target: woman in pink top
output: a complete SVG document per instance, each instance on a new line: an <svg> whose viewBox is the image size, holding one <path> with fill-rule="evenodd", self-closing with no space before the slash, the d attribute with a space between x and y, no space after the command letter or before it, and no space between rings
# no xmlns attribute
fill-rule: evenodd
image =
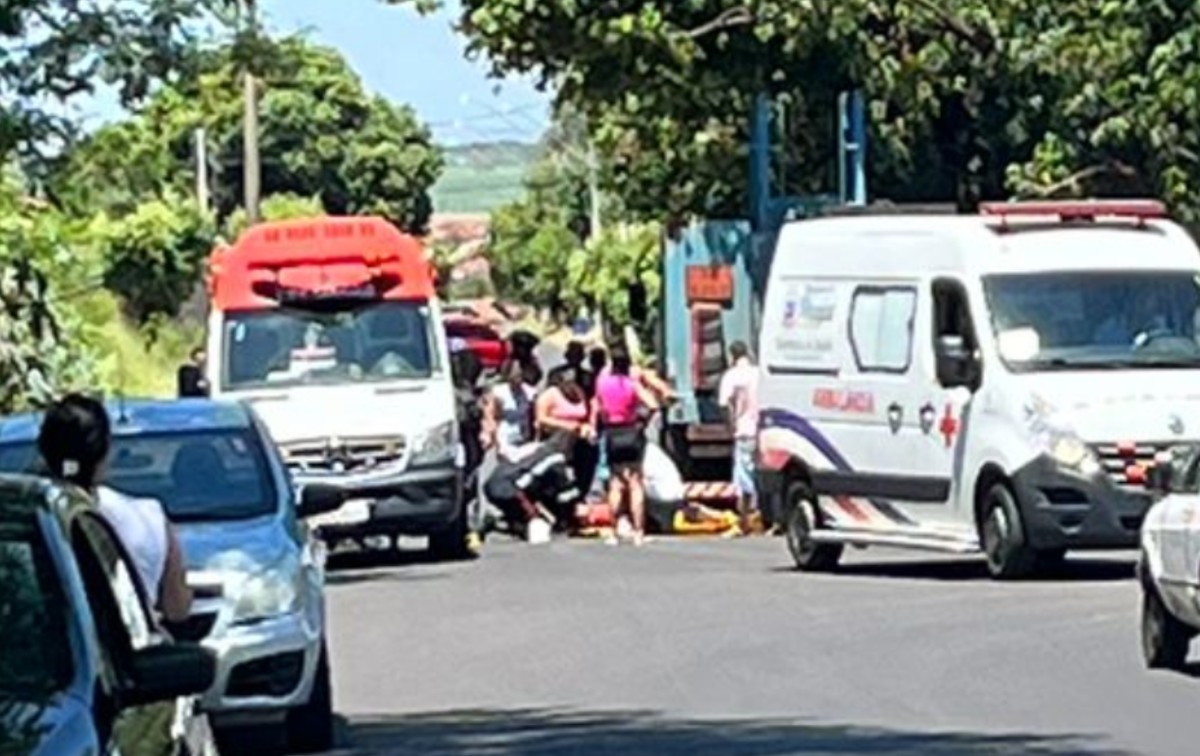
<svg viewBox="0 0 1200 756"><path fill-rule="evenodd" d="M609 504L619 523L627 503L632 524L634 542L639 545L644 538L645 520L645 494L641 468L645 444L644 430L640 412L643 407L653 410L657 408L657 400L633 374L630 356L623 347L612 349L610 369L598 376L593 409L598 426L604 428L607 460L612 472L608 492Z"/></svg>

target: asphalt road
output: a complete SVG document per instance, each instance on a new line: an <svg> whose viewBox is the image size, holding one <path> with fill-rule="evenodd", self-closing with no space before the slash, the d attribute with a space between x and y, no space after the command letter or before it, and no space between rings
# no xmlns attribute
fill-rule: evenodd
<svg viewBox="0 0 1200 756"><path fill-rule="evenodd" d="M1138 595L1129 554L1070 561L1062 574L1035 582L1005 585L988 580L980 563L875 550L853 553L841 575L815 576L795 573L779 539L656 541L640 550L591 542L558 542L540 549L497 538L478 562L454 565L402 563L372 568L344 561L332 576L329 597L336 707L342 719L343 754L533 754L664 754L762 756L796 753L919 756L930 754L1131 754L1189 756L1198 752L1200 679L1143 670L1138 651Z"/></svg>

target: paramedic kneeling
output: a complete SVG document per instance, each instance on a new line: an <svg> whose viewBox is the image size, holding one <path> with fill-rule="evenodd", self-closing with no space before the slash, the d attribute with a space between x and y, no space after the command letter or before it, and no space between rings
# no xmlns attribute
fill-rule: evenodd
<svg viewBox="0 0 1200 756"><path fill-rule="evenodd" d="M736 340L729 348L731 366L722 377L719 389L719 403L729 411L735 439L733 457L733 482L738 490L739 498L738 512L741 522L741 528L744 533L751 533L751 518L757 507L755 479L755 463L759 414L758 405L758 371L751 358L746 344Z"/></svg>

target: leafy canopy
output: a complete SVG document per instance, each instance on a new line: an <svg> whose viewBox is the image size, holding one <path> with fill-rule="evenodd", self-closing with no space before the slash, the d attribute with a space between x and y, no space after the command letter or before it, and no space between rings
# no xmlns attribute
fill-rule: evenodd
<svg viewBox="0 0 1200 756"><path fill-rule="evenodd" d="M780 109L776 186L793 192L832 187L835 94L854 85L868 96L871 134L870 178L872 194L899 200L955 200L968 207L984 196L1153 193L1167 197L1182 216L1194 220L1200 174L1197 40L1200 8L1183 0L1065 0L1057 2L965 0L951 4L925 0L659 0L641 3L530 3L523 0L462 0L459 23L472 51L485 57L497 75L532 74L557 90L558 102L582 109L609 160L609 180L637 214L741 215L745 212L748 115L754 92L770 92Z"/></svg>
<svg viewBox="0 0 1200 756"><path fill-rule="evenodd" d="M60 146L76 132L76 126L56 104L93 91L99 85L112 85L125 105L141 102L160 81L173 79L185 62L192 42L187 28L230 4L234 0L115 0L84 3L66 0L0 0L0 160L18 153L29 155Z"/></svg>
<svg viewBox="0 0 1200 756"><path fill-rule="evenodd" d="M398 106L368 92L340 54L297 37L274 40L263 37L252 51L254 68L261 80L260 121L263 195L285 194L314 198L331 214L380 214L408 230L423 231L432 209L428 192L442 170L442 157L432 143L430 133L408 106ZM191 61L196 76L161 89L132 119L101 130L75 149L51 186L56 196L71 207L82 209L97 206L118 214L130 212L144 199L191 192L195 182L195 131L206 128L213 166L213 196L219 218L233 214L242 203L243 132L240 75L245 49L235 43L195 55Z"/></svg>

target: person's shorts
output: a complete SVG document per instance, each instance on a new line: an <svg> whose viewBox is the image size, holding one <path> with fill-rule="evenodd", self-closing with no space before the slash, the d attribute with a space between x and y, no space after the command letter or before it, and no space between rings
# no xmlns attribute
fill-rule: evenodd
<svg viewBox="0 0 1200 756"><path fill-rule="evenodd" d="M605 428L606 460L609 467L613 469L641 465L645 448L645 432L639 423L635 425L609 427Z"/></svg>
<svg viewBox="0 0 1200 756"><path fill-rule="evenodd" d="M756 495L756 484L755 475L757 443L755 439L736 439L734 448L733 471L733 481L740 495L744 497L752 497Z"/></svg>

